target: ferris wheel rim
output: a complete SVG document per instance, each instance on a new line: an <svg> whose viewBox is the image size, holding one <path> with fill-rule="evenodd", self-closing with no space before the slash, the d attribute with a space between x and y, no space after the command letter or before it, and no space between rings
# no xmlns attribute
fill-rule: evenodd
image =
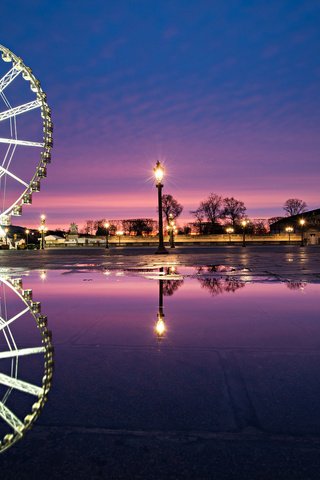
<svg viewBox="0 0 320 480"><path fill-rule="evenodd" d="M19 212L23 205L31 203L28 199L33 193L40 190L35 185L40 185L40 180L46 176L46 166L51 160L51 151L53 143L52 138L53 125L51 119L51 111L46 99L46 95L41 86L40 82L33 73L31 69L24 64L23 60L6 47L0 44L0 60L13 64L9 70L0 80L0 94L5 96L4 89L20 75L30 83L30 88L35 94L36 98L33 102L15 107L0 113L0 121L7 120L13 118L16 122L16 116L25 113L34 108L40 108L41 112L41 121L43 132L43 142L34 142L23 139L18 139L16 134L15 138L10 138L0 139L0 143L8 143L7 155L12 145L13 150L10 162L11 162L17 146L21 145L40 148L40 158L37 162L36 168L34 173L30 180L26 182L14 175L0 164L0 179L4 174L9 176L24 186L22 192L15 201L4 207L0 206L0 220L15 214L15 209Z"/></svg>

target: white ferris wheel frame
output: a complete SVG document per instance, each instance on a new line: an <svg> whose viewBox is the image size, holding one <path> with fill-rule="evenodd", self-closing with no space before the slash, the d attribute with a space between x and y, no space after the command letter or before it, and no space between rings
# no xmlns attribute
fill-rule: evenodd
<svg viewBox="0 0 320 480"><path fill-rule="evenodd" d="M46 170L47 164L51 162L51 149L53 145L53 137L52 139L53 125L51 119L51 112L46 100L46 95L42 89L40 83L34 75L31 69L24 64L21 58L18 57L7 48L0 44L0 60L11 64L11 67L4 76L0 78L0 95L7 109L0 112L0 123L6 121L10 121L10 138L0 138L0 143L8 145L4 158L0 158L0 178L4 176L4 184L6 180L5 174L24 187L20 196L12 203L5 205L5 195L6 185L4 185L4 193L1 199L0 210L0 224L9 224L11 215L20 216L23 204L30 204L32 200L32 193L40 191L40 182L42 178L46 177ZM38 164L31 180L27 181L14 174L10 169L11 163L14 157L15 151L18 146L34 148L39 148L40 152ZM17 121L17 117L35 109L40 109L43 133L43 142L35 142L30 139L24 139L18 138ZM35 93L35 100L13 107L6 96L5 90L20 74L24 80L29 81L31 91Z"/></svg>
<svg viewBox="0 0 320 480"><path fill-rule="evenodd" d="M0 285L1 291L7 288L16 294L17 298L21 301L21 307L16 315L8 318L6 306L0 310L0 333L4 336L7 346L7 350L0 351L0 384L8 389L0 400L0 418L8 425L9 431L0 441L0 453L6 450L23 437L25 433L29 430L41 412L43 407L46 402L51 385L53 370L53 349L51 341L51 333L47 327L47 318L40 313L40 303L32 301L32 290L23 290L22 285L22 281L19 279L12 280L0 275ZM35 326L39 331L41 339L41 346L22 348L18 348L11 330L11 325L19 319L23 319L26 314L31 314L35 321ZM19 368L19 361L22 357L39 354L43 356L44 366L44 372L41 385L37 385L18 378ZM17 390L31 396L36 397L35 403L33 403L31 412L25 416L22 420L6 405L8 399L13 390ZM10 376L1 372L1 359L11 359Z"/></svg>

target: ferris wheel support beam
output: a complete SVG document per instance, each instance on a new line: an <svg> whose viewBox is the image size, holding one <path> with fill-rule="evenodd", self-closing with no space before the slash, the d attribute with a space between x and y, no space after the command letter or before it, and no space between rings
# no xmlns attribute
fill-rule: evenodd
<svg viewBox="0 0 320 480"><path fill-rule="evenodd" d="M10 144L26 146L31 146L40 147L42 148L46 145L42 142L35 142L22 140L6 138L0 138L0 143Z"/></svg>
<svg viewBox="0 0 320 480"><path fill-rule="evenodd" d="M27 308L23 310L10 319L8 320L6 320L1 317L0 318L0 331L2 330L19 318L30 310L28 306Z"/></svg>
<svg viewBox="0 0 320 480"><path fill-rule="evenodd" d="M0 167L0 173L5 173L23 185L27 187L29 186L28 183L27 183L19 177L15 175L8 170L1 166Z"/></svg>
<svg viewBox="0 0 320 480"><path fill-rule="evenodd" d="M21 68L16 68L18 67L14 66L0 79L0 93L4 91L7 86L18 76L21 71Z"/></svg>
<svg viewBox="0 0 320 480"><path fill-rule="evenodd" d="M18 115L26 112L32 110L41 106L41 101L39 100L35 100L12 108L0 113L0 122Z"/></svg>
<svg viewBox="0 0 320 480"><path fill-rule="evenodd" d="M10 425L17 433L21 434L20 432L24 429L24 425L12 411L1 402L0 403L0 415L6 423Z"/></svg>
<svg viewBox="0 0 320 480"><path fill-rule="evenodd" d="M43 394L43 388L37 386L21 380L6 375L2 373L0 373L0 384L4 385L11 388L30 394L30 395L39 396Z"/></svg>
<svg viewBox="0 0 320 480"><path fill-rule="evenodd" d="M45 347L36 347L32 348L27 348L2 352L0 352L0 359L12 358L36 354L45 353L46 350Z"/></svg>

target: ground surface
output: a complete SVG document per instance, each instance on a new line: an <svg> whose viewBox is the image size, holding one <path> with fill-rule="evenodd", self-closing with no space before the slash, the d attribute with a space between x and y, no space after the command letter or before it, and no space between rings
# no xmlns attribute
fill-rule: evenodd
<svg viewBox="0 0 320 480"><path fill-rule="evenodd" d="M175 345L162 350L161 375L153 389L148 388L157 369L158 350L149 346L113 345L110 339L103 339L99 322L92 331L92 342L86 330L77 329L71 302L66 307L57 300L55 308L62 311L56 318L63 325L72 325L73 331L59 340L59 323L56 327L55 357L56 361L54 385L47 406L33 430L20 442L0 457L1 477L5 480L65 479L174 480L316 480L320 478L320 382L319 329L316 324L311 332L301 331L301 337L309 338L312 343L308 348L270 348L262 342L254 348L244 349L241 341L229 350L217 345L213 348L183 348ZM22 271L38 269L98 270L174 264L189 265L224 265L245 269L236 273L248 277L248 271L255 277L320 282L320 247L266 246L262 247L234 247L178 248L168 256L154 255L153 248L118 248L107 252L103 249L30 251L0 251L0 269ZM198 396L190 393L190 378L194 379ZM106 424L105 415L112 410L113 424ZM131 385L125 373L129 371L135 372ZM88 420L89 404L96 406ZM84 384L80 395L78 386ZM98 349L96 335L100 335ZM176 405L185 405L179 411Z"/></svg>

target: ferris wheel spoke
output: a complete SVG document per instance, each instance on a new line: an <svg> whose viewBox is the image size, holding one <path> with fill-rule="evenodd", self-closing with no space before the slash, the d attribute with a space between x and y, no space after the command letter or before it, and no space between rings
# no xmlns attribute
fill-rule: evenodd
<svg viewBox="0 0 320 480"><path fill-rule="evenodd" d="M4 385L8 387L13 388L22 392L30 394L30 395L39 396L43 394L43 388L37 386L10 376L0 373L0 384Z"/></svg>
<svg viewBox="0 0 320 480"><path fill-rule="evenodd" d="M0 113L0 122L2 121L16 116L39 107L41 106L41 101L39 100L35 100L25 104L17 106Z"/></svg>
<svg viewBox="0 0 320 480"><path fill-rule="evenodd" d="M28 306L27 308L23 310L11 318L7 320L6 320L1 317L0 318L0 331L2 330L19 318L30 310Z"/></svg>
<svg viewBox="0 0 320 480"><path fill-rule="evenodd" d="M26 146L31 146L40 147L42 148L46 145L42 142L35 142L22 140L5 138L0 138L0 143L10 144Z"/></svg>
<svg viewBox="0 0 320 480"><path fill-rule="evenodd" d="M18 433L22 435L22 430L24 429L24 425L18 418L4 403L0 402L0 417L2 417L5 422L9 425Z"/></svg>
<svg viewBox="0 0 320 480"><path fill-rule="evenodd" d="M1 166L0 167L0 174L3 173L5 173L12 178L26 187L27 187L30 185L27 183L19 177L15 175L8 170Z"/></svg>
<svg viewBox="0 0 320 480"><path fill-rule="evenodd" d="M5 88L17 77L21 71L21 69L14 66L0 79L0 93L4 91Z"/></svg>
<svg viewBox="0 0 320 480"><path fill-rule="evenodd" d="M3 359L12 358L36 354L45 353L46 350L45 347L35 347L33 348L27 348L2 352L0 352L0 360Z"/></svg>

